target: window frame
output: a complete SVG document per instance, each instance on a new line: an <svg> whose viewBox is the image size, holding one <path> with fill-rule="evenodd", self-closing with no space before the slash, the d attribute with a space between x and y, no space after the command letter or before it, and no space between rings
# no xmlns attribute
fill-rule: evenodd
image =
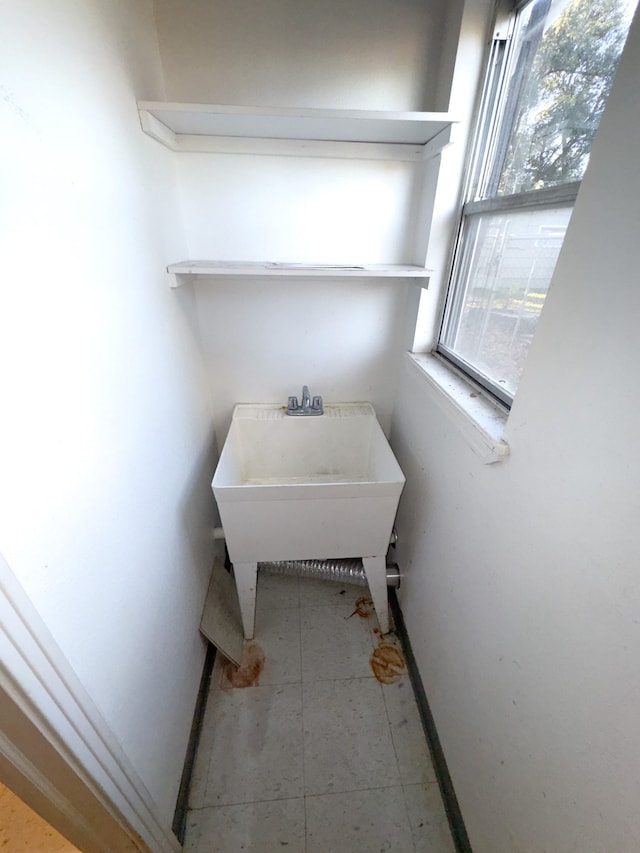
<svg viewBox="0 0 640 853"><path fill-rule="evenodd" d="M461 315L460 304L465 298L468 281L461 266L466 237L474 218L487 214L531 211L562 207L573 208L582 181L551 186L517 193L484 197L497 160L496 148L509 139L510 127L506 113L509 99L505 90L518 55L516 35L520 17L525 8L536 0L519 0L497 9L493 35L488 52L464 179L461 209L447 277L447 285L434 352L465 375L485 393L509 410L515 395L502 388L452 349L444 341L448 323Z"/></svg>
<svg viewBox="0 0 640 853"><path fill-rule="evenodd" d="M514 211L522 212L563 207L573 207L581 182L546 188L532 192L469 202L464 205L456 242L446 298L436 348L436 352L466 374L485 391L509 409L515 396L491 381L480 371L443 342L443 337L450 315L460 316L459 304L466 298L465 275L460 262L466 234L471 220L484 214Z"/></svg>

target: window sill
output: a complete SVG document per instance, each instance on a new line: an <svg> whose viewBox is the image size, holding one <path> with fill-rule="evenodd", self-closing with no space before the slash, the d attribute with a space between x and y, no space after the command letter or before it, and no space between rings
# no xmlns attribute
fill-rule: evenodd
<svg viewBox="0 0 640 853"><path fill-rule="evenodd" d="M410 363L426 381L425 385L434 400L456 425L466 442L481 458L485 465L503 461L510 453L509 445L503 438L508 416L507 412L480 392L476 387L441 359L431 354L419 353L406 353Z"/></svg>

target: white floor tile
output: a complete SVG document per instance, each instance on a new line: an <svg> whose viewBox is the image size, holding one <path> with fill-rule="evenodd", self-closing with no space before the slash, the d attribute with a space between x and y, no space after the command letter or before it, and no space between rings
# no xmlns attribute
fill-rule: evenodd
<svg viewBox="0 0 640 853"><path fill-rule="evenodd" d="M343 679L371 677L370 658L374 647L367 619L363 619L353 612L353 603L348 600L335 606L322 606L301 608L302 678L304 682L327 679Z"/></svg>
<svg viewBox="0 0 640 853"><path fill-rule="evenodd" d="M214 711L215 700L214 695L220 688L222 677L224 657L217 652L212 672L209 692L203 718L190 782L189 801L189 807L193 809L201 808L204 804L210 759L210 755L216 734L216 725Z"/></svg>
<svg viewBox="0 0 640 853"><path fill-rule="evenodd" d="M408 676L404 676L396 683L382 686L392 737L402 781L404 785L436 782L436 777L412 687Z"/></svg>
<svg viewBox="0 0 640 853"><path fill-rule="evenodd" d="M200 831L203 814L203 810L199 808L197 809L188 811L186 821L185 836L183 846L183 853L197 853L197 851L200 835Z"/></svg>
<svg viewBox="0 0 640 853"><path fill-rule="evenodd" d="M404 787L404 794L416 851L429 851L429 853L456 853L438 786L436 782L424 785L410 785Z"/></svg>
<svg viewBox="0 0 640 853"><path fill-rule="evenodd" d="M293 853L305 853L305 815L304 798L293 799L215 807L202 810L196 818L199 824L196 846L190 849L185 846L189 853L254 853L273 853L281 850Z"/></svg>
<svg viewBox="0 0 640 853"><path fill-rule="evenodd" d="M307 853L376 853L381 850L387 853L409 853L414 850L411 832L408 822L402 787L393 787L374 790L357 791L346 794L331 794L306 798L307 832Z"/></svg>
<svg viewBox="0 0 640 853"><path fill-rule="evenodd" d="M399 785L400 779L380 685L372 678L362 679L312 682L303 684L304 758L305 793L318 794Z"/></svg>
<svg viewBox="0 0 640 853"><path fill-rule="evenodd" d="M193 774L184 853L234 853L238 851L308 853L414 853L455 853L410 680L401 670L396 684L378 684L369 661L381 639L375 612L364 618L355 613L357 600L369 598L367 588L318 580L260 574L256 615L256 641L266 656L258 687L232 688L223 675L221 655L216 661Z"/></svg>
<svg viewBox="0 0 640 853"><path fill-rule="evenodd" d="M369 596L368 587L349 584L343 584L333 581L311 578L301 578L299 590L301 607L328 605L338 604L348 602L352 603L362 596Z"/></svg>
<svg viewBox="0 0 640 853"><path fill-rule="evenodd" d="M257 612L267 609L297 608L299 604L299 577L292 576L272 575L259 571L258 576L256 607Z"/></svg>
<svg viewBox="0 0 640 853"><path fill-rule="evenodd" d="M213 669L211 674L210 689L210 694L221 687L226 659L218 649L216 653ZM207 710L210 703L208 699Z"/></svg>
<svg viewBox="0 0 640 853"><path fill-rule="evenodd" d="M303 791L301 685L291 685L261 686L242 689L222 690L214 694L213 722L215 733L210 753L210 762L204 804L208 806L300 797Z"/></svg>
<svg viewBox="0 0 640 853"><path fill-rule="evenodd" d="M199 808L203 806L205 801L205 795L207 784L209 764L209 757L213 739L212 734L208 737L204 723L201 732L191 777L189 795L189 804L191 808Z"/></svg>
<svg viewBox="0 0 640 853"><path fill-rule="evenodd" d="M300 612L298 608L282 609L263 609L256 614L256 629L254 642L259 646L264 654L264 665L256 683L261 686L301 682L301 651L300 628ZM221 684L224 690L232 686L228 678L223 676Z"/></svg>

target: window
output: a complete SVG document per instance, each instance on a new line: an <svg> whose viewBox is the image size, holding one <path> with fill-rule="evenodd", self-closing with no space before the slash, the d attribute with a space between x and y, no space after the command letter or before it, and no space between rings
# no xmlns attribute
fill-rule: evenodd
<svg viewBox="0 0 640 853"><path fill-rule="evenodd" d="M508 406L512 402L543 305L580 184L637 0L533 0L517 8L510 21L507 38L495 39L489 60L465 192L465 201L439 343L437 350Z"/></svg>

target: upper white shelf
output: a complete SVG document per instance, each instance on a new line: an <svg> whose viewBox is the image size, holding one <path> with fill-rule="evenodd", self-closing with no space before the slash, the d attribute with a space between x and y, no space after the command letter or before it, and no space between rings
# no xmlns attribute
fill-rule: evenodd
<svg viewBox="0 0 640 853"><path fill-rule="evenodd" d="M239 262L206 260L182 261L169 265L167 271L176 275L174 287L178 287L195 276L204 276L220 278L237 277L305 277L328 278L344 277L383 278L408 278L416 280L425 280L423 287L433 272L423 267L408 265L341 265L253 262Z"/></svg>
<svg viewBox="0 0 640 853"><path fill-rule="evenodd" d="M449 141L453 119L446 113L250 107L141 101L138 105L142 127L145 132L172 150L179 151L196 151L281 154L304 156L326 156L383 159L419 160L435 156Z"/></svg>

